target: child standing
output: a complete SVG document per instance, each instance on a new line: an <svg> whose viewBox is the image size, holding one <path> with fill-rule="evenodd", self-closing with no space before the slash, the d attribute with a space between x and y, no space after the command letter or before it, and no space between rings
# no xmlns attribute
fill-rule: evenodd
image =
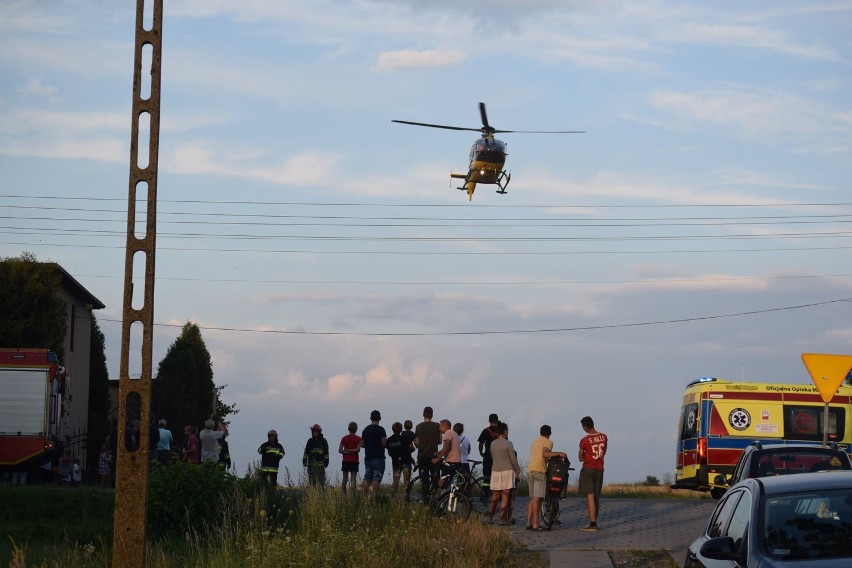
<svg viewBox="0 0 852 568"><path fill-rule="evenodd" d="M81 468L81 461L79 457L74 457L73 461L72 470L72 487L79 487L81 484L82 475Z"/></svg>
<svg viewBox="0 0 852 568"><path fill-rule="evenodd" d="M344 494L347 488L347 483L350 482L353 488L357 487L357 477L359 469L359 453L362 446L362 442L361 437L356 434L358 427L356 422L350 422L348 426L348 434L342 438L339 447L339 453L343 454L342 469L343 474L342 487Z"/></svg>
<svg viewBox="0 0 852 568"><path fill-rule="evenodd" d="M411 442L406 443L406 438L402 435L403 429L402 423L396 422L392 425L393 435L387 438L386 447L392 463L392 469L393 483L391 489L391 498L395 497L398 489L401 476L404 476L404 482L407 487L410 480L412 463L411 458L412 449L408 446Z"/></svg>
<svg viewBox="0 0 852 568"><path fill-rule="evenodd" d="M70 449L66 449L63 456L60 461L58 467L58 475L59 485L63 487L68 487L71 485L72 477L73 462Z"/></svg>
<svg viewBox="0 0 852 568"><path fill-rule="evenodd" d="M98 472L100 479L100 486L103 488L107 488L111 486L110 480L112 467L112 456L109 445L106 441L102 446L98 464Z"/></svg>

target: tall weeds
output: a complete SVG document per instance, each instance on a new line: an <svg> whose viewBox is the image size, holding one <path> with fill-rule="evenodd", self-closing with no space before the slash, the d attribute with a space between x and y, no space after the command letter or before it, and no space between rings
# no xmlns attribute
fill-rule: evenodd
<svg viewBox="0 0 852 568"><path fill-rule="evenodd" d="M512 543L508 534L496 528L483 525L476 520L454 524L432 517L425 508L383 498L366 499L359 494L345 494L333 489L305 488L280 501L265 494L249 498L238 493L229 497L230 502L222 506L223 515L214 526L184 535L182 550L176 550L174 543L162 542L151 547L149 567L160 568L178 566L205 567L209 566L262 568L287 566L334 567L352 564L384 567L441 565L450 568L484 567L511 563ZM266 510L269 503L276 509Z"/></svg>
<svg viewBox="0 0 852 568"><path fill-rule="evenodd" d="M448 568L470 568L513 565L513 546L509 533L497 527L481 524L477 518L461 523L433 517L425 507L388 498L384 493L367 499L359 492L343 493L334 488L273 489L251 480L244 480L220 494L214 515L191 523L188 528L152 535L147 551L147 565L152 568L193 567L251 568L282 567L334 567L352 565L368 565L375 568L407 566L440 566ZM112 552L107 534L90 542L65 538L43 548L34 556L27 542L13 542L13 551L8 566L16 568L108 568L111 564Z"/></svg>

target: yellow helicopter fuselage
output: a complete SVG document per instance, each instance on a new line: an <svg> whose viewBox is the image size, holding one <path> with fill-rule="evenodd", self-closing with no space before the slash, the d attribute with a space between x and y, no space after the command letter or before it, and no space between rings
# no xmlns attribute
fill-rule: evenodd
<svg viewBox="0 0 852 568"><path fill-rule="evenodd" d="M465 190L471 200L477 184L496 184L505 192L505 185L500 183L506 176L503 169L507 154L506 145L503 141L484 136L476 141L471 147L468 174L462 174L450 173L451 178L458 178L466 180L458 189Z"/></svg>

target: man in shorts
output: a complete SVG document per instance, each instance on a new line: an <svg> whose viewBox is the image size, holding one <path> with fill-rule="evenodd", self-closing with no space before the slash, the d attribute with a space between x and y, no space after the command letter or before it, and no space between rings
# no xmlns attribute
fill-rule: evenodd
<svg viewBox="0 0 852 568"><path fill-rule="evenodd" d="M580 529L584 531L598 531L597 518L599 511L599 500L603 484L604 462L608 441L606 435L595 430L593 418L586 416L581 419L581 425L586 435L579 442L579 459L583 464L580 474L578 493L586 495L589 519L590 523Z"/></svg>
<svg viewBox="0 0 852 568"><path fill-rule="evenodd" d="M385 468L385 449L387 441L386 430L379 424L381 417L379 410L373 410L370 415L371 423L363 431L361 436L363 447L365 451L365 472L363 486L366 495L372 486L374 495L379 491Z"/></svg>
<svg viewBox="0 0 852 568"><path fill-rule="evenodd" d="M539 520L542 501L546 495L547 487L547 471L546 460L551 457L558 457L567 458L567 454L563 452L552 452L553 444L550 438L552 432L550 425L543 425L540 429L540 436L532 442L527 469L530 500L528 504L526 530L546 530L539 526Z"/></svg>

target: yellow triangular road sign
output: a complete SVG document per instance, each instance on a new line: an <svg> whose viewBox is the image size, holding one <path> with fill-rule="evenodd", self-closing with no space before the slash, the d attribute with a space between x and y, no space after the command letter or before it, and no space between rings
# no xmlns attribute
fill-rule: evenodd
<svg viewBox="0 0 852 568"><path fill-rule="evenodd" d="M840 355L805 353L801 357L810 375L824 402L829 403L852 368L852 355Z"/></svg>

